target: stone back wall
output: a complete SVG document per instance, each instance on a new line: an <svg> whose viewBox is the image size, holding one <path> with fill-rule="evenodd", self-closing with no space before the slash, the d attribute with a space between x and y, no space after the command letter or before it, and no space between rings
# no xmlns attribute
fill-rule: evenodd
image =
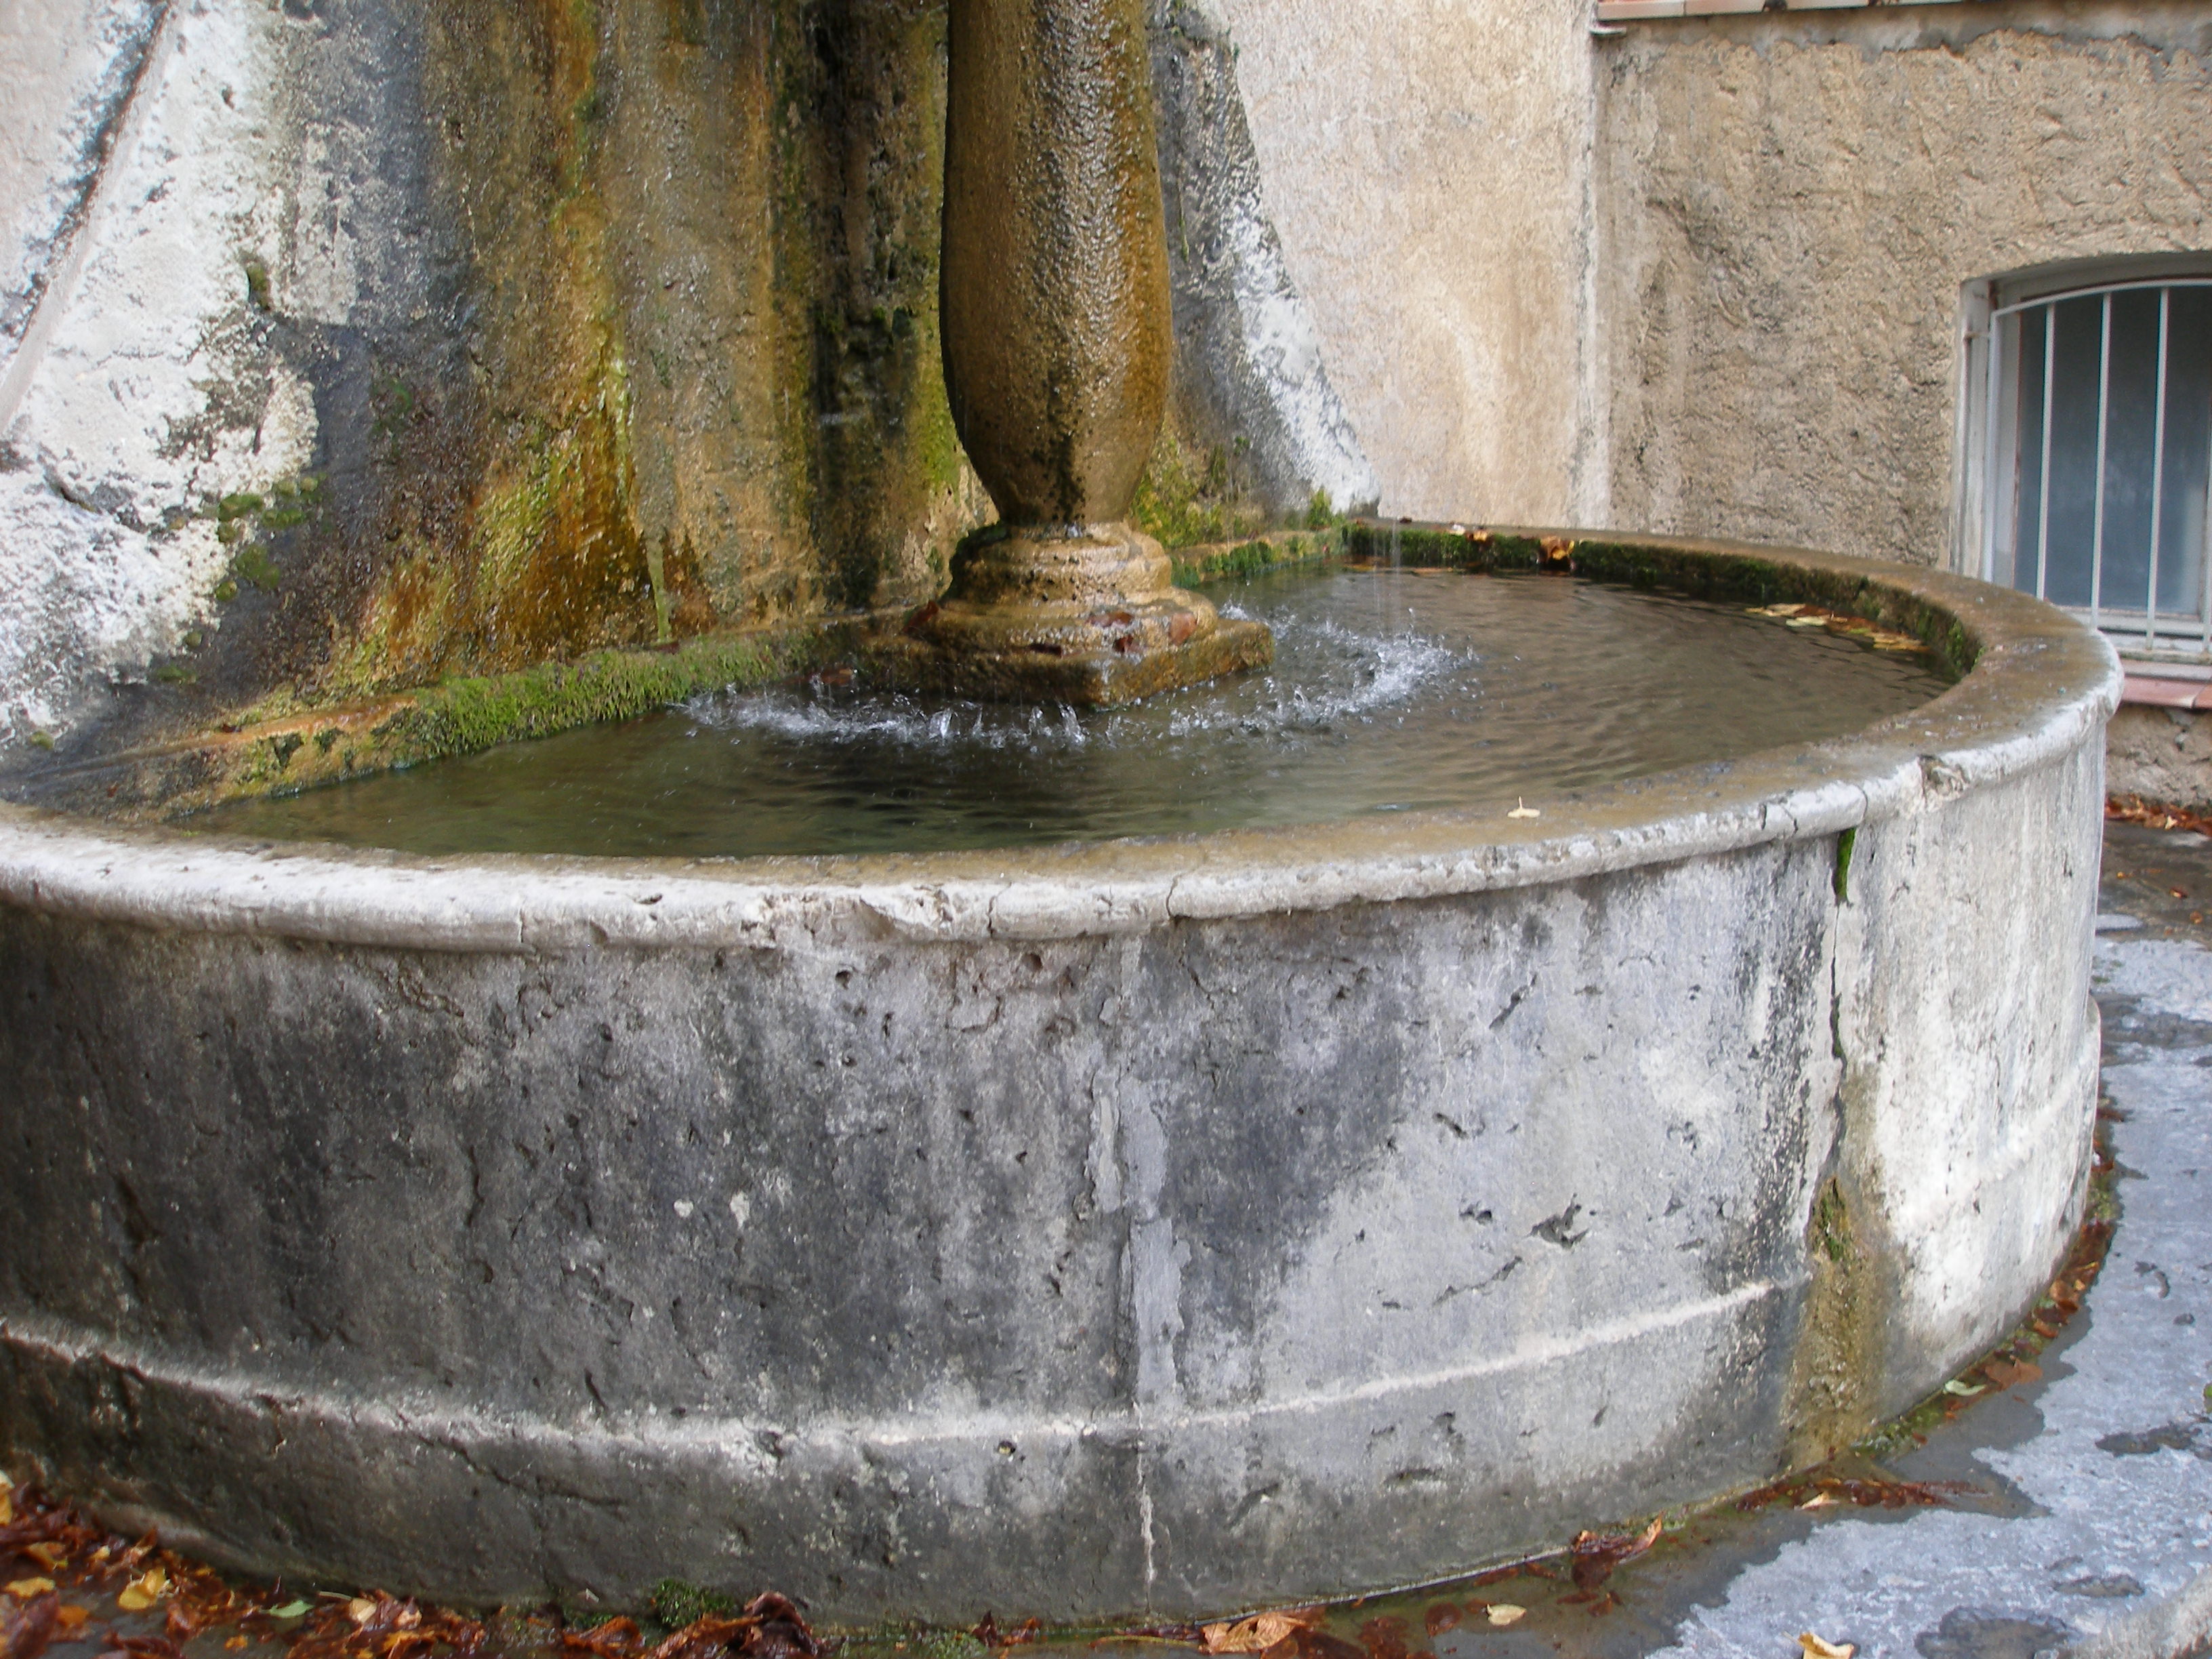
<svg viewBox="0 0 2212 1659"><path fill-rule="evenodd" d="M0 770L203 732L589 653L923 601L940 590L957 539L991 513L952 429L936 321L945 104L945 0L59 0L0 7ZM1313 510L1372 506L1376 486L1267 220L1229 48L1201 0L1153 0L1154 58L1176 234L1177 398L1138 508L1148 528L1183 544L1228 539Z"/></svg>
<svg viewBox="0 0 2212 1659"><path fill-rule="evenodd" d="M1642 23L1600 45L1594 169L1600 297L1595 321L1605 357L1611 522L1644 529L1777 540L1927 564L1948 557L1963 283L2064 258L2212 248L2205 208L2212 177L2212 20L2195 4L2010 3L1927 6Z"/></svg>

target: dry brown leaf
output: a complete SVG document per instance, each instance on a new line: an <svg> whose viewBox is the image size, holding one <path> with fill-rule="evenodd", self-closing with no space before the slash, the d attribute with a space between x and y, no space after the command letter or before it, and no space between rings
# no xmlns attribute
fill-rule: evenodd
<svg viewBox="0 0 2212 1659"><path fill-rule="evenodd" d="M1856 1650L1855 1644L1832 1643L1810 1632L1801 1634L1797 1640L1806 1659L1851 1659Z"/></svg>
<svg viewBox="0 0 2212 1659"><path fill-rule="evenodd" d="M56 1617L57 1626L65 1631L73 1631L83 1626L90 1617L89 1608L73 1604L64 1604L58 1607Z"/></svg>
<svg viewBox="0 0 2212 1659"><path fill-rule="evenodd" d="M1211 1624L1202 1627L1203 1651L1211 1654L1242 1654L1262 1652L1314 1622L1310 1617L1291 1613L1267 1612L1237 1621Z"/></svg>
<svg viewBox="0 0 2212 1659"><path fill-rule="evenodd" d="M51 1571L60 1569L67 1564L70 1553L66 1546L55 1540L29 1544L21 1547L20 1553L35 1560Z"/></svg>
<svg viewBox="0 0 2212 1659"><path fill-rule="evenodd" d="M155 1566L130 1582L118 1595L118 1606L126 1612L140 1612L150 1608L169 1589L167 1575L163 1568Z"/></svg>
<svg viewBox="0 0 2212 1659"><path fill-rule="evenodd" d="M1487 1609L1487 1616L1490 1623L1496 1626L1511 1626L1524 1616L1527 1611L1526 1607L1515 1604L1500 1602L1491 1604Z"/></svg>

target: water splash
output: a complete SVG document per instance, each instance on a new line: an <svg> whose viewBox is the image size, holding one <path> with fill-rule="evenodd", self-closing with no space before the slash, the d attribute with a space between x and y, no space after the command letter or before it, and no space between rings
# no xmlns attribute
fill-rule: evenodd
<svg viewBox="0 0 2212 1659"><path fill-rule="evenodd" d="M1459 680L1462 691L1472 691L1476 655L1408 627L1398 632L1376 632L1324 617L1316 620L1275 621L1279 663L1273 672L1198 688L1135 708L1099 711L940 702L821 683L739 694L706 693L682 705L682 712L701 730L778 741L887 747L921 753L1016 751L1042 756L1105 744L1236 737L1283 740L1410 709L1423 695Z"/></svg>

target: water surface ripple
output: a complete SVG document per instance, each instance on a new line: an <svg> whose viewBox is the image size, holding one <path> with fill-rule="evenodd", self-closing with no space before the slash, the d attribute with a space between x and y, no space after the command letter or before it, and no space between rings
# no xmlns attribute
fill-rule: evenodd
<svg viewBox="0 0 2212 1659"><path fill-rule="evenodd" d="M1015 708L901 697L817 681L762 690L707 695L656 714L285 798L234 804L193 817L190 826L258 837L331 841L430 853L504 852L692 856L926 851L1194 832L1548 798L1580 787L1848 733L1924 702L1945 684L1931 660L1750 615L1740 605L1690 601L1556 575L1345 570L1261 578L1212 592L1226 611L1262 617L1277 635L1276 667L1113 711Z"/></svg>

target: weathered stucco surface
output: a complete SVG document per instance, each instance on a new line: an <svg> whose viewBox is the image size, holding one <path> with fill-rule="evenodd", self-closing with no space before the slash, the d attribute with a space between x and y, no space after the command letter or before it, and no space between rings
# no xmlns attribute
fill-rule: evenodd
<svg viewBox="0 0 2212 1659"><path fill-rule="evenodd" d="M2202 811L2212 811L2212 720L2194 711L2128 704L2116 712L2108 731L2108 773L2112 792Z"/></svg>
<svg viewBox="0 0 2212 1659"><path fill-rule="evenodd" d="M1595 364L1589 320L1591 55L1583 0L1504 0L1474 9L1456 0L1219 0L1232 36L1263 179L1290 272L1310 304L1333 378L1378 477L1386 514L1494 521L1602 523L1602 434L1589 417Z"/></svg>
<svg viewBox="0 0 2212 1659"><path fill-rule="evenodd" d="M0 812L0 1069L15 1080L0 1237L0 1450L74 1492L254 1567L493 1601L584 1586L621 1603L660 1577L785 1586L832 1617L1189 1614L1441 1576L1820 1456L1981 1352L2039 1293L2078 1217L2095 1094L2088 968L2104 723L2119 676L2104 644L2032 600L1892 568L1865 594L1980 651L1975 672L1931 705L1851 739L1589 792L1526 822L1492 810L1028 852L811 861L427 860L229 844ZM1751 580L1857 582L1848 564L1760 553Z"/></svg>
<svg viewBox="0 0 2212 1659"><path fill-rule="evenodd" d="M2066 258L2212 247L2205 207L2212 189L2212 27L2198 7L2148 3L1830 11L1638 26L1594 49L1599 60L1595 178L1601 331L1609 363L1610 521L1656 530L1784 540L1918 563L1948 559L1961 288L1968 281Z"/></svg>

